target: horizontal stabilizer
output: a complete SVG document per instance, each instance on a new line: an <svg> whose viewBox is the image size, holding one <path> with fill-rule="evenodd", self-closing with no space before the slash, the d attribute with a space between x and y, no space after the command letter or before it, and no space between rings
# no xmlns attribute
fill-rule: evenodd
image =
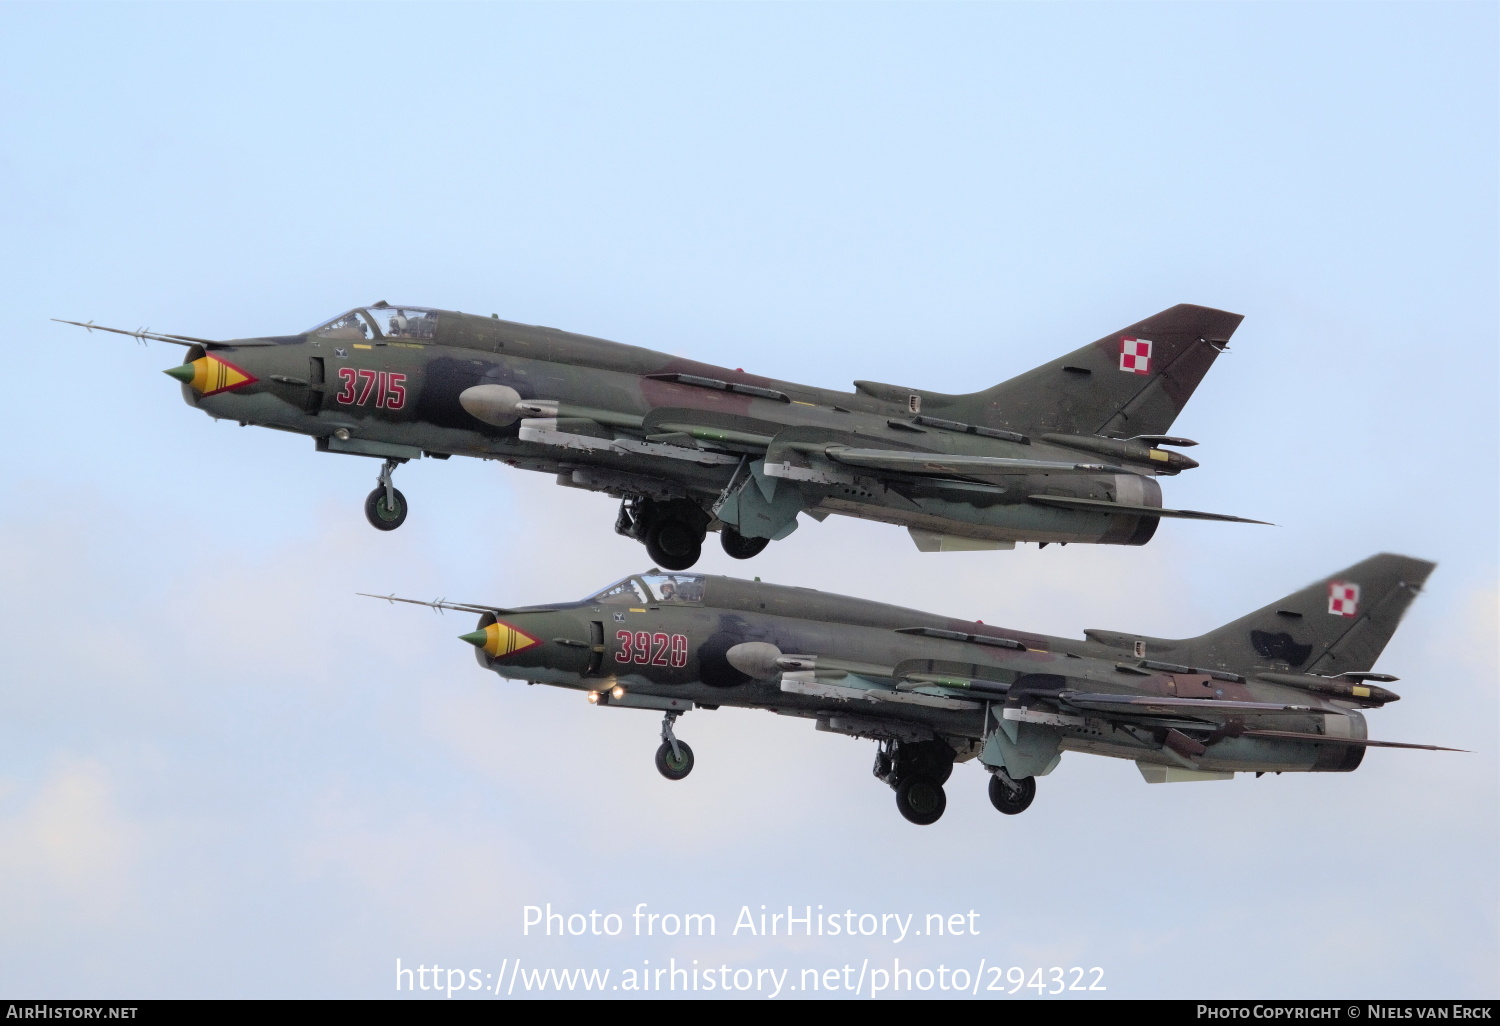
<svg viewBox="0 0 1500 1026"><path fill-rule="evenodd" d="M1270 713L1318 711L1314 706L1227 700L1165 697L1113 694L1098 694L1062 692L1058 698L1077 708L1109 712L1178 714L1196 712L1228 713L1233 712Z"/></svg>
<svg viewBox="0 0 1500 1026"><path fill-rule="evenodd" d="M1410 743L1392 742L1285 731L1267 730L1244 730L1243 736L1287 739L1319 743L1330 743L1379 747L1439 751L1467 752L1467 750L1430 745Z"/></svg>
<svg viewBox="0 0 1500 1026"><path fill-rule="evenodd" d="M827 457L842 464L905 473L941 476L1041 472L1119 472L1121 467L1103 464L1088 464L979 456L949 455L935 453L855 448L843 446L817 447Z"/></svg>
<svg viewBox="0 0 1500 1026"><path fill-rule="evenodd" d="M1038 503L1066 508L1073 508L1089 511L1110 512L1171 518L1255 524L1274 526L1268 522L1228 515L1189 510L1179 510L1101 500L1050 495L1030 495L1027 500Z"/></svg>

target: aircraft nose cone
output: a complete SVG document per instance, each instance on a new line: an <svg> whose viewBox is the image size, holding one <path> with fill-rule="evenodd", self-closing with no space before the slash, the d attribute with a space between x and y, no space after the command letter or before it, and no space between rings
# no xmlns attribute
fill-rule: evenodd
<svg viewBox="0 0 1500 1026"><path fill-rule="evenodd" d="M509 657L543 644L541 637L505 621L498 621L459 637L480 649L493 659Z"/></svg>
<svg viewBox="0 0 1500 1026"><path fill-rule="evenodd" d="M204 397L234 390L257 383L258 379L255 375L232 363L226 357L215 355L207 355L165 371L167 375L188 385Z"/></svg>

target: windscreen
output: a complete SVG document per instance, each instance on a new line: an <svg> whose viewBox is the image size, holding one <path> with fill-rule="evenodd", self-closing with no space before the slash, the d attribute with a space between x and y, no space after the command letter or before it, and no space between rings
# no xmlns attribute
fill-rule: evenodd
<svg viewBox="0 0 1500 1026"><path fill-rule="evenodd" d="M312 329L308 334L313 337L335 339L369 339L372 335L372 330L362 311L356 309L340 315Z"/></svg>
<svg viewBox="0 0 1500 1026"><path fill-rule="evenodd" d="M649 602L640 583L633 577L622 580L591 597L588 601L599 604L637 606L644 606Z"/></svg>

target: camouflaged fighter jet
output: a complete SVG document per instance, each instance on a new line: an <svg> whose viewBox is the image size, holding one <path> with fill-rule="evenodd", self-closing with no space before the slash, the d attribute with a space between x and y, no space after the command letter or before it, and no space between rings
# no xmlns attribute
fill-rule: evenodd
<svg viewBox="0 0 1500 1026"><path fill-rule="evenodd" d="M1165 434L1242 319L1239 315L1192 305L1175 306L992 388L959 396L860 380L851 394L780 381L605 340L485 317L381 302L345 313L301 334L221 341L146 331L103 330L188 346L184 363L165 372L182 383L184 401L213 417L313 436L318 450L385 460L364 508L371 524L385 531L401 526L409 507L391 475L407 459L472 456L557 475L558 484L608 493L623 500L615 530L643 542L657 565L678 571L695 564L707 533L716 530L728 555L747 559L793 531L802 512L820 521L832 512L905 526L922 551L1013 548L1017 541L1144 545L1163 517L1250 522L1238 517L1164 508L1158 479L1199 465L1168 447L1197 443Z"/></svg>
<svg viewBox="0 0 1500 1026"><path fill-rule="evenodd" d="M1221 780L1240 772L1353 771L1371 746L1439 750L1434 746L1369 740L1363 711L1400 698L1382 686L1398 678L1370 670L1435 564L1388 553L1370 558L1199 638L1170 640L1089 629L1083 641L1035 635L807 589L656 570L627 578L582 601L515 609L441 602L415 604L480 613L478 629L461 638L476 647L479 664L505 677L580 691L596 705L664 712L656 766L667 779L680 780L694 768L693 752L673 731L682 712L733 705L815 720L816 729L879 741L873 774L894 789L900 814L917 825L935 823L947 805L943 788L956 762L975 760L989 773L989 797L1000 813L1017 814L1030 806L1038 777L1052 772L1066 750L1133 760L1147 782Z"/></svg>

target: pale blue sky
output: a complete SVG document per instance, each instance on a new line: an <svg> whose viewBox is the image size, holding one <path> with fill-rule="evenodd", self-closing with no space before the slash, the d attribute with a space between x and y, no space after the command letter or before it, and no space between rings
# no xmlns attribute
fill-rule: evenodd
<svg viewBox="0 0 1500 1026"><path fill-rule="evenodd" d="M492 970L506 957L559 966L691 959L801 969L893 955L877 942L540 942L519 936L522 905L712 910L726 929L740 905L819 904L879 912L982 911L986 934L893 952L922 964L1103 965L1112 996L1494 996L1499 991L1497 727L1497 16L1494 4L656 5L7 5L0 8L0 290L9 341L0 397L7 493L0 533L0 992L41 996L384 996L395 960ZM1176 637L1200 632L1378 550L1406 552L1441 564L1378 668L1401 675L1404 701L1370 715L1373 736L1474 749L1474 755L1372 751L1359 772L1151 788L1130 764L1069 754L1023 817L995 815L972 766L957 769L941 823L912 828L868 769L873 747L764 714L723 710L683 718L699 767L673 786L651 768L657 719L486 676L455 637L470 621L356 600L358 590L519 604L576 596L649 563L642 548L612 534L613 503L498 465L422 462L399 472L414 512L399 533L377 535L359 513L374 464L314 453L309 440L209 422L160 373L181 351L53 325L50 316L216 337L288 332L381 297L547 324L830 387L863 377L955 392L989 385L1178 301L1243 312L1246 322L1178 423L1204 467L1167 483L1170 503L1275 521L1277 528L1167 522L1149 547L922 556L899 529L833 518L740 565L710 549L701 566L1068 635L1101 626Z"/></svg>

